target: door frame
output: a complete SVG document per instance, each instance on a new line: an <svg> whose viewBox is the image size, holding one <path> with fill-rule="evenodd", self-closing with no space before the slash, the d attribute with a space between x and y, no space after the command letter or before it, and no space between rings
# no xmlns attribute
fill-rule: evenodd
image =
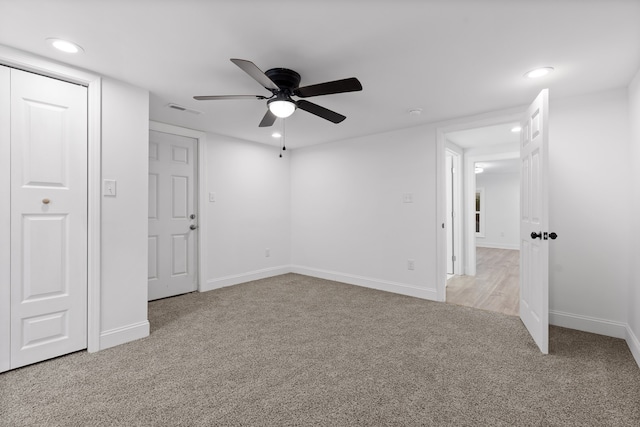
<svg viewBox="0 0 640 427"><path fill-rule="evenodd" d="M446 148L446 134L451 132L465 130L501 124L511 122L518 122L527 108L527 105L521 107L453 120L442 124L436 128L436 213L437 217L436 228L436 252L437 256L436 275L436 301L446 301L446 243L446 232L444 228L446 221ZM469 263L468 254L469 250L465 247L465 274L468 274L466 267ZM467 224L463 231L466 243L469 230ZM465 175L469 175L467 171L465 166ZM467 217L466 210L462 214ZM475 173L472 178L475 183ZM465 186L467 177L465 176Z"/></svg>
<svg viewBox="0 0 640 427"><path fill-rule="evenodd" d="M455 258L453 266L453 274L458 275L464 274L464 267L465 257L462 250L463 246L463 237L464 233L463 224L464 207L463 198L463 185L465 173L463 166L464 153L462 149L453 143L446 142L445 147L445 157L448 152L452 157L452 166L456 171L453 177L452 184L452 208L454 213L454 217L451 222L453 226L453 249L452 253ZM445 180L448 173L445 169Z"/></svg>
<svg viewBox="0 0 640 427"><path fill-rule="evenodd" d="M149 130L150 130L187 137L195 139L197 147L196 152L197 157L196 161L195 186L196 210L198 230L196 246L196 272L197 290L201 293L203 285L203 278L206 278L205 266L202 260L207 259L205 240L207 240L202 237L207 235L208 228L207 223L204 219L206 217L208 200L205 196L202 183L206 182L206 163L202 161L205 155L206 133L187 128L154 121L149 121Z"/></svg>
<svg viewBox="0 0 640 427"><path fill-rule="evenodd" d="M101 92L101 77L93 73L78 69L31 54L8 46L0 45L0 64L68 82L82 85L87 87L88 104L87 119L88 130L87 141L88 147L87 160L88 176L87 189L88 193L87 204L88 215L87 232L87 352L96 352L100 350L101 286L101 107L102 103Z"/></svg>

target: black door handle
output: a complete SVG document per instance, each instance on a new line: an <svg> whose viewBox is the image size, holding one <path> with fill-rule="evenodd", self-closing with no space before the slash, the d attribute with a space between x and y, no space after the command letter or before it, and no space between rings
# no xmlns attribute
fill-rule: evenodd
<svg viewBox="0 0 640 427"><path fill-rule="evenodd" d="M550 234L549 232L549 237L550 239L554 240L558 237L556 233L555 232L551 232Z"/></svg>
<svg viewBox="0 0 640 427"><path fill-rule="evenodd" d="M542 239L542 233L540 232L541 233L532 232L531 234L531 238L534 239L538 238Z"/></svg>

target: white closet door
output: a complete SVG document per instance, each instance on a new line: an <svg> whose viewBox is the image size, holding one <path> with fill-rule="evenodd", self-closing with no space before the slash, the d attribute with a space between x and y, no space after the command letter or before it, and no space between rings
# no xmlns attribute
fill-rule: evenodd
<svg viewBox="0 0 640 427"><path fill-rule="evenodd" d="M86 348L87 333L87 92L85 87L17 70L11 70L11 369Z"/></svg>
<svg viewBox="0 0 640 427"><path fill-rule="evenodd" d="M10 69L0 65L0 198L3 202L0 202L0 372L10 369L10 248L10 204L5 202L10 200L10 93Z"/></svg>

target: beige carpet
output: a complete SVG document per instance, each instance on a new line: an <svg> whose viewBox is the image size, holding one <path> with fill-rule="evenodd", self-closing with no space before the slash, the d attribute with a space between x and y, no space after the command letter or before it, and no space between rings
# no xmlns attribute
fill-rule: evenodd
<svg viewBox="0 0 640 427"><path fill-rule="evenodd" d="M474 309L433 302L297 275L291 274L200 294L195 293L150 303L151 337L94 354L80 352L0 375L0 423L4 426L237 426L244 425L399 426L425 425L444 426L640 426L640 371L623 340L551 327L551 355L541 355L518 318Z"/></svg>

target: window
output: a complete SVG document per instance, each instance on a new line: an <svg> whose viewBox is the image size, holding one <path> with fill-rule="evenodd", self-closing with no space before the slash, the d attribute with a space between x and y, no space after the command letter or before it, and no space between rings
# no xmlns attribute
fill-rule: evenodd
<svg viewBox="0 0 640 427"><path fill-rule="evenodd" d="M476 222L475 231L477 237L485 237L484 216L484 207L485 203L484 196L484 187L476 188L475 201L475 224Z"/></svg>

